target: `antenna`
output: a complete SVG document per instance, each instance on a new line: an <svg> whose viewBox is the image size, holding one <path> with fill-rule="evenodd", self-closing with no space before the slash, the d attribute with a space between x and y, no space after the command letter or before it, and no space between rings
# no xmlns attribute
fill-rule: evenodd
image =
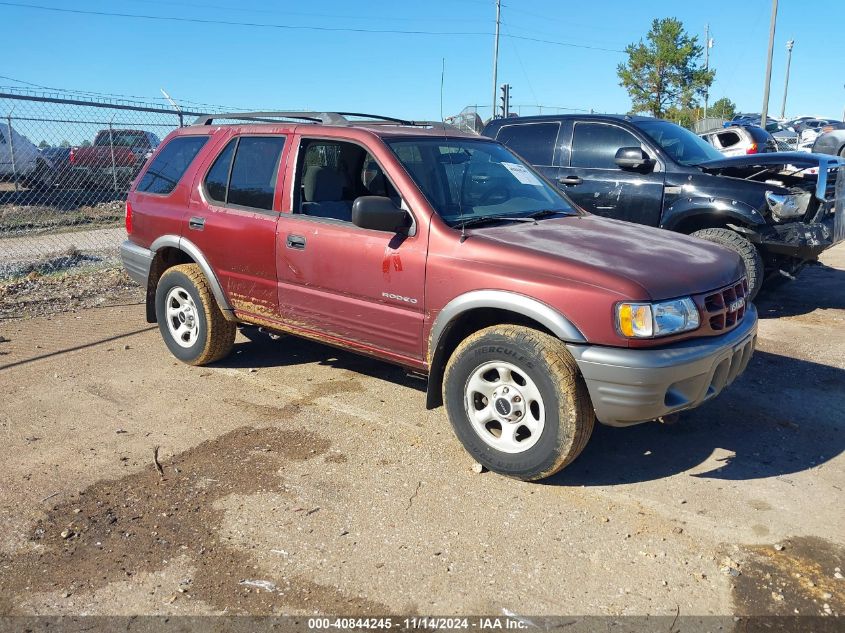
<svg viewBox="0 0 845 633"><path fill-rule="evenodd" d="M442 60L441 76L440 89L440 117L441 121L444 121L443 110L443 97L444 89L445 67L445 56Z"/></svg>

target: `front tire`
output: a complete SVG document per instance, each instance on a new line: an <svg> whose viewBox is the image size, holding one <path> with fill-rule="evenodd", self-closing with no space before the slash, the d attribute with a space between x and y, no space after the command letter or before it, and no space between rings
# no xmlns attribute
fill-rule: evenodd
<svg viewBox="0 0 845 633"><path fill-rule="evenodd" d="M459 440L474 459L494 472L528 481L538 480L552 475L570 463L582 452L593 430L595 417L587 389L574 360L562 341L550 335L525 327L510 325L499 325L480 330L461 342L449 360L445 371L443 393L449 419Z"/></svg>
<svg viewBox="0 0 845 633"><path fill-rule="evenodd" d="M726 228L709 228L693 232L692 236L721 245L737 253L741 258L745 266L749 290L748 301L753 300L761 289L764 278L764 265L762 257L758 249L748 240L733 230Z"/></svg>
<svg viewBox="0 0 845 633"><path fill-rule="evenodd" d="M208 364L221 359L229 354L233 346L236 333L236 324L226 320L215 300L204 274L196 264L184 264L169 268L161 277L156 288L155 309L160 332L171 353L185 363L196 366Z"/></svg>

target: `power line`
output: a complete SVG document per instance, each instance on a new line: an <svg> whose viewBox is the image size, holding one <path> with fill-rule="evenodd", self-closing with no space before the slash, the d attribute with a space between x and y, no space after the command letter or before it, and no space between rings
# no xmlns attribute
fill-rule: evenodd
<svg viewBox="0 0 845 633"><path fill-rule="evenodd" d="M317 31L324 32L349 32L354 33L444 36L492 36L491 32L475 31L443 31L388 29L373 29L350 27L331 27L307 25L290 25L271 23L246 22L203 18L196 18L113 12L75 9L2 1L0 6L4 6L59 13L146 20L164 22L174 22L272 29ZM505 36L511 39L562 46L619 53L624 53L622 50L510 34Z"/></svg>

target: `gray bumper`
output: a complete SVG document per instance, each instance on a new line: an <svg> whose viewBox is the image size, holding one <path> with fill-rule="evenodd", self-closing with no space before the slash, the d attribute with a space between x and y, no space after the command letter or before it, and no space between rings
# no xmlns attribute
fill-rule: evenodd
<svg viewBox="0 0 845 633"><path fill-rule="evenodd" d="M121 244L119 251L123 265L129 276L146 289L150 268L154 257L154 253L148 249L139 246L127 240Z"/></svg>
<svg viewBox="0 0 845 633"><path fill-rule="evenodd" d="M694 408L717 395L745 370L754 350L757 330L757 311L750 304L740 326L728 333L717 337L689 340L659 349L634 349L568 344L568 348L575 358L588 388L597 418L602 423L615 426L630 425L655 419L675 412Z"/></svg>

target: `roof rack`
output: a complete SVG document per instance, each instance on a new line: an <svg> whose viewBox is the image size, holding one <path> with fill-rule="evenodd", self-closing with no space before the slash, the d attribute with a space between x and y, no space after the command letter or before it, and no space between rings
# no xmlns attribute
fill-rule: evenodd
<svg viewBox="0 0 845 633"><path fill-rule="evenodd" d="M224 113L209 115L201 115L195 120L194 125L210 125L216 120L226 119L252 121L267 123L279 123L278 119L287 119L325 125L350 126L358 124L375 125L400 125L409 126L454 128L450 124L438 121L414 121L379 115L351 112L282 111L267 111L263 112L246 112ZM366 119L366 121L359 121L351 120L347 117Z"/></svg>

